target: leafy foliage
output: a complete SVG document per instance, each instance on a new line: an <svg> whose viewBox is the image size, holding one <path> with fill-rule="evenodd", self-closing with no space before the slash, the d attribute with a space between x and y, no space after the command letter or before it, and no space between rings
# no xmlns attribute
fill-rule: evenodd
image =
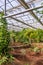
<svg viewBox="0 0 43 65"><path fill-rule="evenodd" d="M7 49L8 51L8 47L10 40L10 36L8 31L7 30L7 24L6 19L1 17L0 20L1 25L0 26L0 54L6 54ZM2 16L2 12L0 15Z"/></svg>
<svg viewBox="0 0 43 65"><path fill-rule="evenodd" d="M9 52L8 54L9 48L8 48L10 40L10 35L7 29L7 22L5 18L3 18L1 17L5 14L1 13L0 14L0 65L2 65L2 63L6 62L8 57L9 57Z"/></svg>
<svg viewBox="0 0 43 65"><path fill-rule="evenodd" d="M27 43L34 42L38 42L36 43L41 42L43 42L43 30L39 29L33 30L35 29L31 29L27 28L29 29L24 29L18 32L12 31L13 35L13 38L15 42Z"/></svg>
<svg viewBox="0 0 43 65"><path fill-rule="evenodd" d="M2 57L1 61L0 59L0 65L2 65L2 63L6 62L7 58L8 57L3 56L5 57Z"/></svg>

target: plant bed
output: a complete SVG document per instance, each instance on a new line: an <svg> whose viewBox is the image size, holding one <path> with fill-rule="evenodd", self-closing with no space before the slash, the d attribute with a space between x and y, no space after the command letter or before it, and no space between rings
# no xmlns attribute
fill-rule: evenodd
<svg viewBox="0 0 43 65"><path fill-rule="evenodd" d="M13 49L13 51L11 53L16 56L14 56L17 60L20 61L21 63L23 63L22 65L26 65L27 64L27 65L32 65L32 64L35 64L36 62L39 62L39 59L42 59L43 60L43 51L42 52L39 52L37 53L37 49L39 49L40 47L39 46L41 46L41 49L42 49L42 44L39 44L39 43L37 44L37 43L32 44L34 47L36 51L35 52L33 50L30 50L30 48L25 48L25 49L23 48L22 49ZM20 43L15 43L16 46L20 46L23 45L23 44ZM18 45L16 45L16 44L18 44ZM26 44L27 45L27 44ZM13 46L14 46L14 45ZM25 45L24 45L25 46ZM35 46L34 45L35 45ZM36 48L35 47L36 47ZM38 48L37 48L38 47ZM18 63L18 62L17 62ZM35 62L35 63L34 62Z"/></svg>
<svg viewBox="0 0 43 65"><path fill-rule="evenodd" d="M16 60L18 60L18 62L15 61L16 64L18 64L19 61L22 65L25 65L26 63L28 63L28 65L36 64L36 62L41 62L39 61L40 59L43 60L43 55L39 54L39 56L35 54L35 53L30 51L30 53L29 53L29 49L26 49L27 53L25 55L22 54L21 55L20 54L18 55L18 53L16 53L17 55L15 56L14 57L16 58ZM18 56L17 55L18 55ZM22 64L23 63L23 64ZM20 65L20 64L19 65Z"/></svg>

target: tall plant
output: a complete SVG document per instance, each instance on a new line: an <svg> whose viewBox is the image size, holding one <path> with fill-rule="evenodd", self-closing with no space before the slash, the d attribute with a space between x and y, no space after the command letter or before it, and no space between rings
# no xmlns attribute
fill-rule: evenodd
<svg viewBox="0 0 43 65"><path fill-rule="evenodd" d="M8 31L7 28L7 23L6 19L1 16L5 15L2 13L0 13L0 65L4 62L6 62L7 58L5 58L9 56L8 50L9 52L9 48L8 48L10 40L10 36ZM1 61L2 59L3 61ZM3 59L4 57L4 60Z"/></svg>

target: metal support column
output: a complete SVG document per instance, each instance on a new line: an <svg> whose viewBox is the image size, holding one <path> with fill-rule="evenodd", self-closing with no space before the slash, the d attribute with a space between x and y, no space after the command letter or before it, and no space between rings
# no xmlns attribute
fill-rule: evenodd
<svg viewBox="0 0 43 65"><path fill-rule="evenodd" d="M4 5L4 13L6 17L6 0L4 0L5 4Z"/></svg>

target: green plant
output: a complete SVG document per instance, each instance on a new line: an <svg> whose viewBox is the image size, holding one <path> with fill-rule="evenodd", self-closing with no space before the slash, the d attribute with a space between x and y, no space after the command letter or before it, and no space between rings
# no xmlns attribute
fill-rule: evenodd
<svg viewBox="0 0 43 65"><path fill-rule="evenodd" d="M7 62L7 57L3 56L0 61L0 65L1 65L6 62Z"/></svg>
<svg viewBox="0 0 43 65"><path fill-rule="evenodd" d="M42 50L37 47L36 47L32 50L37 53L42 52L40 51Z"/></svg>
<svg viewBox="0 0 43 65"><path fill-rule="evenodd" d="M28 63L24 64L27 65L31 65Z"/></svg>
<svg viewBox="0 0 43 65"><path fill-rule="evenodd" d="M2 13L0 13L0 65L3 65L1 64L8 62L6 61L10 61L8 60L13 58L10 56L13 56L9 54L10 49L8 48L10 41L10 33L8 31L7 27L7 23L6 19L1 16L5 15Z"/></svg>
<svg viewBox="0 0 43 65"><path fill-rule="evenodd" d="M15 42L20 42L25 44L30 43L37 42L35 43L43 42L43 30L39 29L35 29L37 30L26 28L28 29L24 29L18 32L15 32L14 30L13 34L13 38Z"/></svg>
<svg viewBox="0 0 43 65"><path fill-rule="evenodd" d="M8 63L12 63L14 59L14 58L11 54L10 57L6 56L0 57L0 65Z"/></svg>
<svg viewBox="0 0 43 65"><path fill-rule="evenodd" d="M3 54L5 55L6 54L8 50L8 46L10 41L10 37L9 33L7 29L7 23L5 18L2 18L2 12L0 15L1 15L0 22L2 25L0 25L0 55Z"/></svg>

